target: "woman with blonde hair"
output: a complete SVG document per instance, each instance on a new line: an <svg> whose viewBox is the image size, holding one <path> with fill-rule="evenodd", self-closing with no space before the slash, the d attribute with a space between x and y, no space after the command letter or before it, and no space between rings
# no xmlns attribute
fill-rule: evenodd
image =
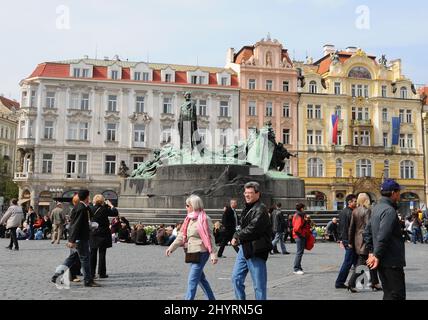
<svg viewBox="0 0 428 320"><path fill-rule="evenodd" d="M354 293L357 292L356 287L356 280L361 273L357 274L355 270L360 266L366 264L366 260L368 259L369 251L364 241L363 234L366 226L369 222L371 214L371 203L370 198L367 193L360 193L357 198L357 208L353 210L349 230L349 245L353 248L358 256L358 261L354 271L348 283L348 290ZM379 278L376 270L370 270L371 285L372 291L378 291L383 290L379 284Z"/></svg>
<svg viewBox="0 0 428 320"><path fill-rule="evenodd" d="M166 251L166 256L170 256L179 246L184 246L186 253L186 262L191 263L189 271L187 292L185 298L187 300L194 300L198 285L201 285L205 295L209 300L215 300L215 297L203 271L203 270L209 258L214 265L218 262L217 251L213 233L213 224L211 219L204 210L201 198L195 195L191 195L186 201L187 216L175 240Z"/></svg>

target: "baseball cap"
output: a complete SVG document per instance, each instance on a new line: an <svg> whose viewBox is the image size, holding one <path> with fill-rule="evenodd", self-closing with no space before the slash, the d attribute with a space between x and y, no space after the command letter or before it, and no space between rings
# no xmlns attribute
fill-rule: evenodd
<svg viewBox="0 0 428 320"><path fill-rule="evenodd" d="M403 190L404 188L404 187L399 185L395 180L391 179L385 179L381 186L381 191L390 191Z"/></svg>

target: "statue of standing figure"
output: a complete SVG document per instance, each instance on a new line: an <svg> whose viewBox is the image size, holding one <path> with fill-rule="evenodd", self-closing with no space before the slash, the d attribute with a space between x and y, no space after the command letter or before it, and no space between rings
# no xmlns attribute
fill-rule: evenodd
<svg viewBox="0 0 428 320"><path fill-rule="evenodd" d="M191 92L186 92L184 96L186 101L181 105L179 118L178 127L180 138L180 149L187 148L191 151L195 148L199 141L198 137L197 118L197 110L195 102L191 100Z"/></svg>

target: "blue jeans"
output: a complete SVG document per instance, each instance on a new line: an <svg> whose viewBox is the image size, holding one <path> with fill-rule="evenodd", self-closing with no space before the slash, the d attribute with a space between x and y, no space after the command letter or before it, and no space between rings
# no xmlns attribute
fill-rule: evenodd
<svg viewBox="0 0 428 320"><path fill-rule="evenodd" d="M30 224L29 227L29 235L28 239L31 240L35 239L34 238L34 228L33 224Z"/></svg>
<svg viewBox="0 0 428 320"><path fill-rule="evenodd" d="M280 243L281 251L283 254L287 252L286 247L284 241L284 233L282 232L277 232L276 231L274 240L272 241L272 245L275 251L278 241Z"/></svg>
<svg viewBox="0 0 428 320"><path fill-rule="evenodd" d="M422 236L422 232L421 228L414 228L416 229L412 229L412 237L411 235L412 241L415 245L417 241L423 242Z"/></svg>
<svg viewBox="0 0 428 320"><path fill-rule="evenodd" d="M267 274L266 261L262 259L257 257L253 257L247 260L244 256L243 250L241 245L239 250L237 256L235 264L232 275L232 281L235 293L236 300L246 300L245 287L245 280L249 270L252 278L254 288L256 300L267 300Z"/></svg>
<svg viewBox="0 0 428 320"><path fill-rule="evenodd" d="M335 283L336 287L344 285L347 279L350 269L351 269L352 265L356 266L358 258L358 256L356 255L354 250L346 246L345 247L345 256L338 276Z"/></svg>
<svg viewBox="0 0 428 320"><path fill-rule="evenodd" d="M295 239L297 247L296 255L294 263L294 270L295 272L299 271L303 271L301 264L302 256L303 256L306 243L306 239L304 238L298 238L296 239Z"/></svg>
<svg viewBox="0 0 428 320"><path fill-rule="evenodd" d="M90 264L90 259L89 240L80 240L77 244L77 245L76 249L72 249L71 248L69 257L67 257L63 264L69 268L75 263L75 257L76 251L78 255L80 260L83 272L83 275L85 284L89 283L93 280L92 278Z"/></svg>
<svg viewBox="0 0 428 320"><path fill-rule="evenodd" d="M185 300L194 300L196 293L198 285L200 285L204 293L208 300L215 300L215 297L210 286L210 285L205 276L203 269L207 262L210 256L209 252L201 252L200 261L199 263L191 263L190 270L188 278L188 285Z"/></svg>

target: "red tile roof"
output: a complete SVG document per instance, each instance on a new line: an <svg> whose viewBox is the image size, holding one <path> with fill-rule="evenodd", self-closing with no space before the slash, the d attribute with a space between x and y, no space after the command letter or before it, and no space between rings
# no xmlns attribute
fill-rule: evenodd
<svg viewBox="0 0 428 320"><path fill-rule="evenodd" d="M316 71L320 74L323 74L329 71L329 70L331 63L330 55L327 55L320 59L316 62L313 64L318 66L318 71ZM344 51L340 51L339 54L339 60L342 64L343 63L352 57L353 53L348 52ZM376 62L376 56L368 56L368 57Z"/></svg>
<svg viewBox="0 0 428 320"><path fill-rule="evenodd" d="M6 98L2 96L0 96L0 100L1 104L2 104L10 110L12 110L12 108L18 109L20 108L20 104L17 102Z"/></svg>
<svg viewBox="0 0 428 320"><path fill-rule="evenodd" d="M239 64L241 64L244 59L246 61L250 59L253 54L254 48L254 46L245 46L241 48L239 52L234 55L234 63Z"/></svg>

